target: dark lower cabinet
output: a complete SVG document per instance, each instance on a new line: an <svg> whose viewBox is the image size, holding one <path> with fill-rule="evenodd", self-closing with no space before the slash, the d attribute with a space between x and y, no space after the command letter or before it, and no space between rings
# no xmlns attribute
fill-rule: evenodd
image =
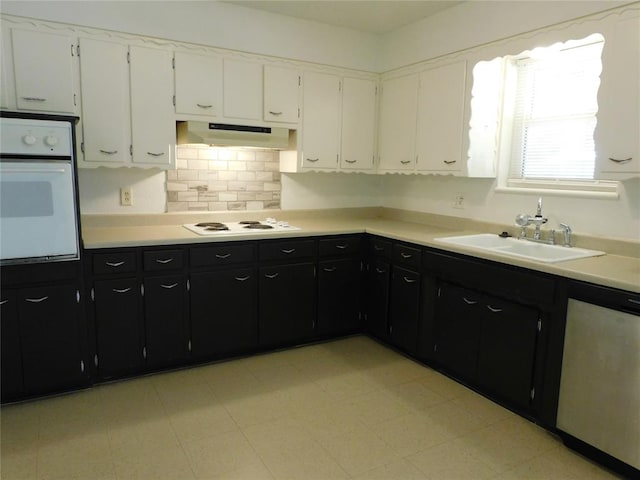
<svg viewBox="0 0 640 480"><path fill-rule="evenodd" d="M259 268L259 342L261 346L277 346L302 342L315 337L316 317L316 294L315 267L313 263L305 262L301 263L267 266Z"/></svg>
<svg viewBox="0 0 640 480"><path fill-rule="evenodd" d="M389 337L389 300L391 269L389 264L385 261L376 259L370 262L367 269L366 292L366 328L370 333L379 338L386 341Z"/></svg>
<svg viewBox="0 0 640 480"><path fill-rule="evenodd" d="M258 280L255 268L248 267L192 274L190 278L190 293L191 343L193 357L206 358L250 351L258 346L257 293Z"/></svg>
<svg viewBox="0 0 640 480"><path fill-rule="evenodd" d="M318 267L318 306L317 333L324 336L331 335L337 335L356 332L360 329L361 265L359 258L343 258L337 259L320 261Z"/></svg>
<svg viewBox="0 0 640 480"><path fill-rule="evenodd" d="M186 277L182 275L169 275L158 277L148 277L144 279L144 308L145 342L144 352L147 367L156 368L177 364L185 360L188 352L187 317L187 292Z"/></svg>
<svg viewBox="0 0 640 480"><path fill-rule="evenodd" d="M142 309L140 303L140 287L136 277L105 280L98 280L94 282L94 307L96 338L97 362L98 373L100 377L105 378L127 374L142 369L144 365Z"/></svg>
<svg viewBox="0 0 640 480"><path fill-rule="evenodd" d="M418 334L420 315L421 281L421 277L418 272L400 267L394 266L392 270L390 290L389 330L390 342L394 345L412 354L416 354L417 348Z"/></svg>
<svg viewBox="0 0 640 480"><path fill-rule="evenodd" d="M2 397L2 401L7 401L19 397L23 392L22 355L20 337L18 326L18 314L16 296L14 291L10 290L6 291L2 291L2 296L0 300L0 331L1 351L0 349L1 385L0 392Z"/></svg>

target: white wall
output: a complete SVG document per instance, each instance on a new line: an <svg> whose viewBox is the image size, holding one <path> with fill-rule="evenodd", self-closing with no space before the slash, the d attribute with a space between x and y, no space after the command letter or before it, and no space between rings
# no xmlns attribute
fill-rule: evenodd
<svg viewBox="0 0 640 480"><path fill-rule="evenodd" d="M337 173L300 173L296 174L281 174L282 189L281 206L283 210L300 209L313 209L359 207L381 206L381 195L382 177L377 175Z"/></svg>

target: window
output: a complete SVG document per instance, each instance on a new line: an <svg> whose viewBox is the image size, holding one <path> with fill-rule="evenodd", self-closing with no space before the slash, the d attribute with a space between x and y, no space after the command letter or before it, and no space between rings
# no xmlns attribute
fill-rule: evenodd
<svg viewBox="0 0 640 480"><path fill-rule="evenodd" d="M486 152L491 141L495 147L493 154L499 158L498 172L499 187L504 189L553 190L560 192L579 192L616 193L616 182L599 182L595 180L595 158L594 131L596 127L598 107L597 101L602 67L601 55L605 39L599 33L585 38L533 49L516 56L501 57L490 62L479 62L474 69L474 85L470 137L470 161ZM477 95L493 99L490 105L476 101L476 105L482 105L483 112L474 110L474 101ZM482 138L486 133L493 135L492 139ZM485 86L475 91L476 84ZM485 125L484 132L476 125ZM485 128L492 123L496 128Z"/></svg>

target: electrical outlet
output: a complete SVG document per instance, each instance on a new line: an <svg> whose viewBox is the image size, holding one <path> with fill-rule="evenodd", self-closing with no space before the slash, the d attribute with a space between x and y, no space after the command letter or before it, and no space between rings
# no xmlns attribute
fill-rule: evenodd
<svg viewBox="0 0 640 480"><path fill-rule="evenodd" d="M130 187L122 187L120 190L120 204L123 206L131 206L132 204L132 191Z"/></svg>
<svg viewBox="0 0 640 480"><path fill-rule="evenodd" d="M462 193L456 193L454 200L453 207L453 208L460 209L464 209L465 207L465 203L464 194Z"/></svg>

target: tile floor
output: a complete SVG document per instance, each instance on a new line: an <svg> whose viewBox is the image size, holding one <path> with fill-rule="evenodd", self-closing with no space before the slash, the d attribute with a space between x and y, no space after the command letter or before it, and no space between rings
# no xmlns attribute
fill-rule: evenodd
<svg viewBox="0 0 640 480"><path fill-rule="evenodd" d="M606 479L615 477L569 450L550 434L443 376L392 351L366 337L358 336L332 342L119 382L63 396L3 407L1 411L1 479L91 480L132 479L148 480L235 479L249 480L276 479L390 479L394 480L435 479Z"/></svg>

